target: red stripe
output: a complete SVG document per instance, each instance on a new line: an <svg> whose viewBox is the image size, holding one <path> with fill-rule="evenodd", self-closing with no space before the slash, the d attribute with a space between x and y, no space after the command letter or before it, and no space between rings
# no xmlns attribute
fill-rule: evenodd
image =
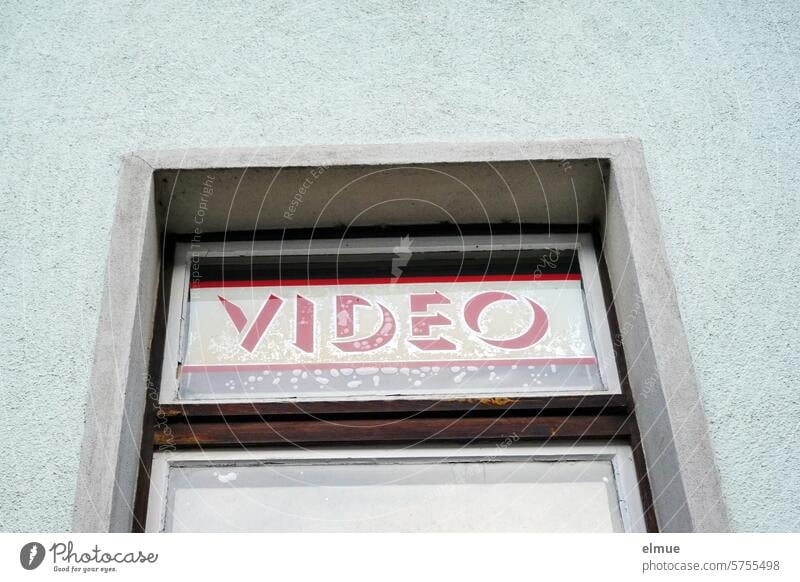
<svg viewBox="0 0 800 582"><path fill-rule="evenodd" d="M365 278L285 279L241 281L194 281L190 282L190 288L218 288L302 286L400 284L449 283L484 282L544 281L581 281L580 274L527 274L523 275L494 275L409 277L396 279L388 277L380 278Z"/></svg>
<svg viewBox="0 0 800 582"><path fill-rule="evenodd" d="M181 369L181 373L234 372L247 372L257 370L331 369L396 367L394 368L432 366L446 367L455 366L477 366L496 365L500 366L523 365L595 365L598 361L593 357L568 357L550 358L542 357L540 358L481 360L413 361L365 362L316 363L256 364L227 364L205 365L184 365Z"/></svg>

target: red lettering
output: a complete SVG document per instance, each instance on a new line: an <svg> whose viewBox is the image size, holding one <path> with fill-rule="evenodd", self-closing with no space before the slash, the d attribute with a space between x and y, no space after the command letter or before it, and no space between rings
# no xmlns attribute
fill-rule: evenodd
<svg viewBox="0 0 800 582"><path fill-rule="evenodd" d="M382 314L382 322L377 331L368 337L344 341L336 341L332 342L335 347L344 352L363 352L375 350L389 342L394 336L396 329L396 321L391 312L384 305L375 302ZM370 302L360 297L351 295L336 297L337 314L336 319L337 338L354 334L355 306L371 306Z"/></svg>
<svg viewBox="0 0 800 582"><path fill-rule="evenodd" d="M432 351L455 350L457 347L455 343L441 336L431 337L432 333L431 328L436 327L448 326L452 324L452 320L439 312L435 314L428 314L411 317L411 336L407 341L419 349L425 351ZM451 303L449 299L437 291L433 293L417 294L411 294L409 300L411 313L427 313L430 305L446 305Z"/></svg>
<svg viewBox="0 0 800 582"><path fill-rule="evenodd" d="M492 339L479 335L480 339L489 345L505 349L523 349L531 346L540 340L545 334L549 325L548 316L542 307L530 299L526 298L533 311L533 317L530 327L520 335L514 338L503 340ZM487 291L474 296L466 303L464 311L464 318L467 325L478 334L482 334L479 322L480 316L486 308L498 301L514 300L519 301L516 297L506 292L494 291Z"/></svg>

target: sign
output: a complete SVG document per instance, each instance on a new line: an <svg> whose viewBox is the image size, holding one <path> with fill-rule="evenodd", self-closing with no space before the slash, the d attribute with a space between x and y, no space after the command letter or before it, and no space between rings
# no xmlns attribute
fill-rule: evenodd
<svg viewBox="0 0 800 582"><path fill-rule="evenodd" d="M458 393L489 392L498 388L534 391L558 387L574 390L601 388L579 274L405 278L397 280L380 278L225 282L196 282L190 289L188 333L181 375L181 396L192 398L265 395L286 397L316 395Z"/></svg>

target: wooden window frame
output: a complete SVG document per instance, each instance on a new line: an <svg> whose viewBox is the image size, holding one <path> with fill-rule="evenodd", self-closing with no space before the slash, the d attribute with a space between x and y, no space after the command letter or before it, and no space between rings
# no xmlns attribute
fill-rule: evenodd
<svg viewBox="0 0 800 582"><path fill-rule="evenodd" d="M477 444L503 440L514 434L522 444L552 444L580 446L627 445L631 447L646 532L659 531L622 351L611 349L610 339L618 336L618 325L601 246L597 244L597 229L590 225L564 226L559 234L542 225L514 226L511 235L507 226L495 225L490 232L499 245L513 245L516 236L517 248L574 248L592 286L586 289L587 309L597 348L599 365L613 364L612 376L607 369L601 374L609 392L544 396L508 395L450 399L431 397L321 401L181 402L175 397L176 383L162 381L178 362L180 319L173 314L183 312L188 279L184 269L187 237L170 237L165 242L166 257L157 310L157 324L150 364L153 383L169 390L163 402L150 397L145 415L132 532L142 532L152 528L147 525L154 452L303 446L403 446L444 443ZM408 227L394 230L392 239L386 229L351 229L347 234L354 251L385 246L385 242L407 234L432 243L421 248L440 249L451 244L452 238L440 237L436 227ZM258 240L262 254L287 249L284 232L225 233L225 249L237 253L253 249ZM339 240L343 231L315 231L315 240ZM291 252L303 252L302 233L295 233L301 244L288 246ZM538 235L537 243L519 241L534 234ZM466 227L466 232L479 232L483 227ZM211 242L209 249L214 252L221 247ZM490 240L479 234L472 241ZM326 242L321 249L331 249Z"/></svg>

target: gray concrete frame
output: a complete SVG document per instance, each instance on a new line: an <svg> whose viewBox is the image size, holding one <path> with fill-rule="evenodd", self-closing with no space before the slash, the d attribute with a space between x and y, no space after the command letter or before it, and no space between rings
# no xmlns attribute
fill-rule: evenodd
<svg viewBox="0 0 800 582"><path fill-rule="evenodd" d="M661 532L710 532L727 530L727 517L697 384L663 244L657 211L650 189L641 142L632 138L519 143L422 144L154 151L134 153L124 157L110 248L88 399L73 522L74 531L130 531L144 409L149 385L149 350L152 337L161 254L160 220L153 174L163 170L201 170L205 169L362 166L455 163L605 161L610 165L601 220L609 275L618 313L626 314L619 339L624 349Z"/></svg>

